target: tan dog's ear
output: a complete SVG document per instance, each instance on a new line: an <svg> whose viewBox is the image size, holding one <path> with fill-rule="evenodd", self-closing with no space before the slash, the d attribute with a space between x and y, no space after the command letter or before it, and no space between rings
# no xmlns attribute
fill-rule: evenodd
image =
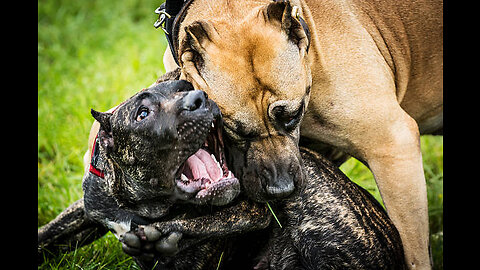
<svg viewBox="0 0 480 270"><path fill-rule="evenodd" d="M201 89L207 89L207 84L199 74L197 69L203 65L203 62L208 55L206 51L207 46L215 43L215 41L219 39L219 35L211 23L207 21L202 20L200 21L196 21L185 27L186 37L180 46L180 52L181 54L180 59L182 67L198 86ZM189 78L180 78L191 81Z"/></svg>
<svg viewBox="0 0 480 270"><path fill-rule="evenodd" d="M206 47L210 43L214 43L219 37L218 33L210 22L203 20L199 20L201 21L196 21L189 25L185 27L186 37L185 44L181 44L184 46L187 46L204 56Z"/></svg>
<svg viewBox="0 0 480 270"><path fill-rule="evenodd" d="M308 38L306 33L300 22L299 17L299 10L297 6L292 6L289 0L277 0L267 5L263 10L264 19L268 23L270 23L279 28L286 33L290 40L296 43L303 55L306 50L308 45Z"/></svg>

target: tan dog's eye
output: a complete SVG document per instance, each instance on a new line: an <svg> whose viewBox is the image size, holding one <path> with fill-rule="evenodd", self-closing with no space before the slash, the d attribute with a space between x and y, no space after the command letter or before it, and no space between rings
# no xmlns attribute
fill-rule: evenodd
<svg viewBox="0 0 480 270"><path fill-rule="evenodd" d="M137 114L136 121L141 121L145 119L149 114L149 109L145 107L144 107L140 108L140 109Z"/></svg>
<svg viewBox="0 0 480 270"><path fill-rule="evenodd" d="M303 114L304 110L304 105L303 100L299 108L294 111L287 111L285 106L281 105L277 106L271 110L274 116L275 121L283 128L288 131L291 131L295 129L299 123Z"/></svg>

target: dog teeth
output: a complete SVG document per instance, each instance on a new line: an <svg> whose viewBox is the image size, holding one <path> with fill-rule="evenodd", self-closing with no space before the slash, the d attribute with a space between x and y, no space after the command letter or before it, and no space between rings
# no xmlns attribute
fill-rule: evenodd
<svg viewBox="0 0 480 270"><path fill-rule="evenodd" d="M232 178L233 176L231 171L229 171L227 178Z"/></svg>
<svg viewBox="0 0 480 270"><path fill-rule="evenodd" d="M213 129L214 127L214 123L212 121L211 126Z"/></svg>
<svg viewBox="0 0 480 270"><path fill-rule="evenodd" d="M181 180L184 181L188 182L189 181L187 177L185 177L187 176L182 173L181 176Z"/></svg>
<svg viewBox="0 0 480 270"><path fill-rule="evenodd" d="M214 160L219 170L221 176L223 173L223 172L221 168L220 164L216 159L215 155L213 154L211 154L212 159Z"/></svg>

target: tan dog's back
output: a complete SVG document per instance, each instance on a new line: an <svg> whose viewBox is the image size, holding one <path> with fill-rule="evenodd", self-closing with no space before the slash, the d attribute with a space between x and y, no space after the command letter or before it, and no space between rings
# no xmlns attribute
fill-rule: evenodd
<svg viewBox="0 0 480 270"><path fill-rule="evenodd" d="M340 35L342 26L350 27L354 24L364 28L371 36L383 57L392 71L395 81L397 99L403 109L418 122L421 133L428 133L434 131L443 125L443 1L425 0L418 1L372 0L352 1L352 3L343 3L339 1L317 0L306 0L316 25L317 37L320 43L326 45L332 43L336 39L331 35ZM322 51L323 57L329 57L326 52ZM328 32L332 29L338 29L338 32ZM362 48L358 48L358 54L362 53Z"/></svg>

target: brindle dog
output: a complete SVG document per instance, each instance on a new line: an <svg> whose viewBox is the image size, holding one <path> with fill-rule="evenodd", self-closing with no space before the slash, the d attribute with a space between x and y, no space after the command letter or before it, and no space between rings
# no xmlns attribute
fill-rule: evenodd
<svg viewBox="0 0 480 270"><path fill-rule="evenodd" d="M50 246L66 239L89 240L99 236L107 227L118 236L126 252L133 255L143 269L151 269L154 265L158 269L213 269L220 263L223 269L292 269L316 269L346 267L352 269L382 268L387 269L402 269L404 265L403 251L398 233L382 208L370 194L350 181L333 165L317 154L305 149L301 151L306 181L301 183L291 198L273 205L284 228L279 229L277 223L271 223L271 216L266 207L237 195L237 182L224 162L220 115L213 102L205 98L203 92L195 91L186 83L181 81L159 84L136 95L123 104L113 113L91 112L101 125L98 141L99 156L94 155L95 166L104 172L104 180L90 171L84 181L85 199L76 203L50 224L39 230L39 244L45 243L49 236L61 236L49 242ZM180 202L200 204L208 203L208 207L190 207ZM77 220L72 229L67 227L67 220ZM204 156L204 151L212 152L211 160ZM220 161L216 172L213 163L213 159ZM89 237L86 233L97 230L98 234ZM223 205L228 203L232 206L213 206L209 204Z"/></svg>
<svg viewBox="0 0 480 270"><path fill-rule="evenodd" d="M204 92L195 90L189 82L172 80L161 83L140 92L119 106L114 113L102 113L92 110L93 117L99 121L101 126L93 152L89 171L85 173L83 181L84 198L76 202L51 222L38 231L39 255L43 249L65 249L65 244L72 244L76 242L87 243L110 230L121 240L125 233L138 225L173 217L177 214L174 205L189 203L209 206L193 208L188 212L190 216L205 214L215 210L215 206L221 206L229 203L240 193L240 184L226 165L223 147L221 114L215 103L207 98ZM263 222L262 219L253 219L238 215L241 219ZM249 224L243 224L242 231L248 231Z"/></svg>

